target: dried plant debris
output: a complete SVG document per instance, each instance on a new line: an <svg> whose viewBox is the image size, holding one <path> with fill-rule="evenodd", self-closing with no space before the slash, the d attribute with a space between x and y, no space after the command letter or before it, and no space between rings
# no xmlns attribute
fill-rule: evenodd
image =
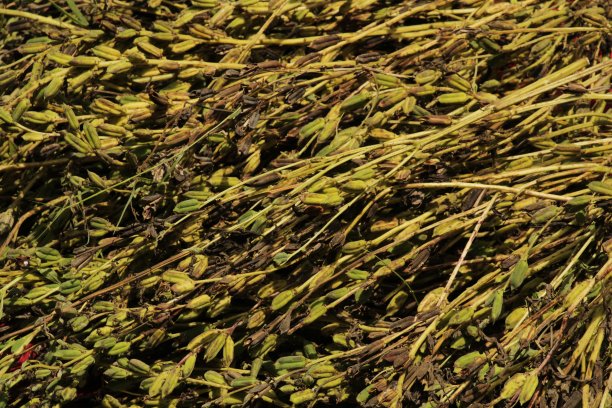
<svg viewBox="0 0 612 408"><path fill-rule="evenodd" d="M107 407L326 407L608 407L612 404L611 337L612 204L611 9L608 1L368 0L211 0L165 1L8 0L0 12L0 407L102 406Z"/></svg>

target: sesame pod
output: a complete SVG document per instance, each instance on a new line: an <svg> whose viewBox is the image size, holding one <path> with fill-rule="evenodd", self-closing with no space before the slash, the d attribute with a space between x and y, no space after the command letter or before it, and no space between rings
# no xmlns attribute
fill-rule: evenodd
<svg viewBox="0 0 612 408"><path fill-rule="evenodd" d="M227 384L224 377L220 374L214 371L205 371L204 376L205 380L211 383L216 384L223 386L226 386Z"/></svg>
<svg viewBox="0 0 612 408"><path fill-rule="evenodd" d="M343 112L350 112L359 109L363 107L370 101L371 97L370 93L366 91L362 92L352 96L344 100L340 106L340 110Z"/></svg>
<svg viewBox="0 0 612 408"><path fill-rule="evenodd" d="M26 111L31 107L31 103L29 99L25 98L25 99L20 100L13 110L11 117L13 121L17 122ZM2 115L1 117L0 115L0 119L4 120Z"/></svg>
<svg viewBox="0 0 612 408"><path fill-rule="evenodd" d="M162 275L162 279L167 282L174 283L180 283L189 282L193 282L187 273L174 270L166 270Z"/></svg>
<svg viewBox="0 0 612 408"><path fill-rule="evenodd" d="M143 375L147 375L151 372L151 367L147 364L140 360L136 359L130 359L127 366L130 370L136 373Z"/></svg>
<svg viewBox="0 0 612 408"><path fill-rule="evenodd" d="M251 377L240 377L233 379L230 384L230 386L234 388L238 388L250 386L254 385L258 383L258 379Z"/></svg>
<svg viewBox="0 0 612 408"><path fill-rule="evenodd" d="M122 126L119 126L106 123L102 123L97 126L98 131L105 135L109 136L118 137L124 136L127 134L127 130Z"/></svg>
<svg viewBox="0 0 612 408"><path fill-rule="evenodd" d="M70 366L69 372L74 375L81 375L85 373L87 369L95 363L95 359L93 356L89 355L79 361L71 367Z"/></svg>
<svg viewBox="0 0 612 408"><path fill-rule="evenodd" d="M274 366L277 371L282 370L286 370L297 369L305 367L306 363L306 357L297 355L295 356L287 356L279 358L274 364Z"/></svg>
<svg viewBox="0 0 612 408"><path fill-rule="evenodd" d="M227 335L224 333L219 333L210 343L207 348L204 357L205 362L208 362L214 359L222 349L224 347Z"/></svg>
<svg viewBox="0 0 612 408"><path fill-rule="evenodd" d="M133 68L133 64L130 62L126 60L119 60L114 63L106 67L106 71L108 74L115 75L124 73L128 72Z"/></svg>
<svg viewBox="0 0 612 408"><path fill-rule="evenodd" d="M503 305L503 290L496 290L494 293L493 302L492 300L491 317L492 321L495 322L500 316L502 311Z"/></svg>
<svg viewBox="0 0 612 408"><path fill-rule="evenodd" d="M420 72L415 76L415 80L419 85L431 83L435 81L439 78L440 78L441 74L439 71L433 70L425 70Z"/></svg>
<svg viewBox="0 0 612 408"><path fill-rule="evenodd" d="M510 379L508 379L501 390L499 398L503 400L509 399L513 397L522 387L525 381L526 377L525 373L518 373L513 375Z"/></svg>
<svg viewBox="0 0 612 408"><path fill-rule="evenodd" d="M234 342L232 338L228 335L225 340L225 343L223 349L223 353L222 362L224 367L229 367L233 361L234 357Z"/></svg>
<svg viewBox="0 0 612 408"><path fill-rule="evenodd" d="M352 254L360 252L363 250L367 249L367 241L363 240L359 240L357 241L353 241L345 244L342 248L342 252L346 254Z"/></svg>
<svg viewBox="0 0 612 408"><path fill-rule="evenodd" d="M483 89L490 90L494 90L500 87L501 86L501 82L497 80L493 79L485 81L481 84L481 88Z"/></svg>
<svg viewBox="0 0 612 408"><path fill-rule="evenodd" d="M218 332L217 330L208 330L198 335L191 340L186 347L188 350L192 351L196 349L201 346L210 342L217 336Z"/></svg>
<svg viewBox="0 0 612 408"><path fill-rule="evenodd" d="M55 250L54 248L48 247L38 247L35 251L36 256L40 259L46 261L51 262L60 260L62 257L59 251Z"/></svg>
<svg viewBox="0 0 612 408"><path fill-rule="evenodd" d="M75 93L80 90L83 85L93 77L95 73L94 70L85 70L80 74L67 80L68 84L68 93Z"/></svg>
<svg viewBox="0 0 612 408"><path fill-rule="evenodd" d="M322 378L317 380L316 384L323 389L328 389L337 387L342 383L343 379L343 377L338 377L334 378Z"/></svg>
<svg viewBox="0 0 612 408"><path fill-rule="evenodd" d="M451 93L443 94L438 97L438 102L442 104L461 104L466 102L471 99L469 95L463 92L457 92L455 93Z"/></svg>
<svg viewBox="0 0 612 408"><path fill-rule="evenodd" d="M515 328L528 314L528 309L524 307L514 309L506 318L505 321L505 327L507 331L509 331Z"/></svg>
<svg viewBox="0 0 612 408"><path fill-rule="evenodd" d="M557 215L561 212L561 208L557 206L552 205L547 207L546 207L539 210L532 216L532 220L534 223L541 224L546 222L551 219Z"/></svg>
<svg viewBox="0 0 612 408"><path fill-rule="evenodd" d="M52 353L52 355L60 360L68 361L73 360L81 356L84 353L80 350L72 349L65 349L63 350L58 350Z"/></svg>
<svg viewBox="0 0 612 408"><path fill-rule="evenodd" d="M130 349L131 345L131 343L126 341L122 342L118 342L108 351L108 355L112 356L126 353Z"/></svg>
<svg viewBox="0 0 612 408"><path fill-rule="evenodd" d="M109 337L98 340L93 344L94 349L109 349L113 347L117 342L117 339L114 337Z"/></svg>
<svg viewBox="0 0 612 408"><path fill-rule="evenodd" d="M76 150L81 153L87 154L93 151L92 147L86 142L73 134L68 132L64 133L64 140Z"/></svg>
<svg viewBox="0 0 612 408"><path fill-rule="evenodd" d="M83 330L87 327L89 323L89 319L85 315L81 315L76 317L70 321L70 325L73 331L75 332L79 332ZM80 283L79 286L80 288Z"/></svg>
<svg viewBox="0 0 612 408"><path fill-rule="evenodd" d="M287 290L282 292L275 296L275 297L272 301L271 305L271 309L274 311L278 310L282 308L286 305L294 298L297 293L296 289Z"/></svg>
<svg viewBox="0 0 612 408"><path fill-rule="evenodd" d="M180 371L178 367L175 367L174 369L167 371L167 375L163 385L162 386L160 394L161 398L165 398L172 393L178 384L180 377Z"/></svg>
<svg viewBox="0 0 612 408"><path fill-rule="evenodd" d="M310 389L309 389L301 391L295 392L290 395L290 400L292 404L297 405L305 403L314 400L316 397L316 392Z"/></svg>
<svg viewBox="0 0 612 408"><path fill-rule="evenodd" d="M121 380L126 378L130 376L131 375L130 371L127 370L119 367L113 366L112 366L102 373L104 374L103 375L110 378L110 379L117 380Z"/></svg>
<svg viewBox="0 0 612 408"><path fill-rule="evenodd" d="M151 35L151 39L156 40L154 41L170 42L174 41L176 39L176 35L171 32L157 32Z"/></svg>
<svg viewBox="0 0 612 408"><path fill-rule="evenodd" d="M125 408L127 407L110 394L105 394L101 402L102 407L105 408Z"/></svg>
<svg viewBox="0 0 612 408"><path fill-rule="evenodd" d="M512 273L510 275L509 279L510 285L513 290L521 286L529 270L527 261L521 258L516 264L513 269Z"/></svg>
<svg viewBox="0 0 612 408"><path fill-rule="evenodd" d="M316 306L311 309L308 315L303 319L302 323L306 325L306 324L310 324L312 323L322 316L326 314L327 310L326 306L322 304L317 304Z"/></svg>
<svg viewBox="0 0 612 408"><path fill-rule="evenodd" d="M395 105L405 99L408 95L408 91L402 88L395 90L385 94L383 98L379 102L379 106L384 109L388 108Z"/></svg>
<svg viewBox="0 0 612 408"><path fill-rule="evenodd" d="M531 400L537 388L539 383L537 373L534 372L526 377L521 389L519 396L519 403L524 404Z"/></svg>
<svg viewBox="0 0 612 408"><path fill-rule="evenodd" d="M79 122L74 112L71 107L66 104L63 104L63 110L69 125L72 130L77 130L78 132L79 126L80 128Z"/></svg>
<svg viewBox="0 0 612 408"><path fill-rule="evenodd" d="M353 193L359 193L365 191L369 186L369 184L362 180L350 180L345 183L341 186L343 190Z"/></svg>
<svg viewBox="0 0 612 408"><path fill-rule="evenodd" d="M160 60L163 56L163 50L157 47L149 42L145 39L136 42L134 42L138 48L143 52L152 56ZM134 55L127 55L131 62L137 62L130 57Z"/></svg>
<svg viewBox="0 0 612 408"><path fill-rule="evenodd" d="M333 365L329 364L317 364L309 369L307 373L316 379L323 378L328 378L337 374L337 371Z"/></svg>
<svg viewBox="0 0 612 408"><path fill-rule="evenodd" d="M581 147L577 145L569 143L561 143L556 145L553 149L553 152L566 156L580 155L581 153Z"/></svg>
<svg viewBox="0 0 612 408"><path fill-rule="evenodd" d="M21 53L22 54L37 54L42 52L48 49L51 45L47 43L41 42L33 42L29 43L23 44L17 47L17 51Z"/></svg>
<svg viewBox="0 0 612 408"><path fill-rule="evenodd" d="M235 177L219 176L211 176L208 180L208 181L211 185L211 186L219 188L227 188L232 187L237 185L241 182L239 178Z"/></svg>
<svg viewBox="0 0 612 408"><path fill-rule="evenodd" d="M388 74L380 73L374 73L373 78L374 76L374 82L378 85L382 87L386 87L391 88L396 87L401 84L401 80L398 78L394 76Z"/></svg>
<svg viewBox="0 0 612 408"><path fill-rule="evenodd" d="M178 54L182 54L190 50L198 45L198 44L199 43L194 40L190 39L172 45L170 48L173 53Z"/></svg>
<svg viewBox="0 0 612 408"><path fill-rule="evenodd" d="M44 125L50 123L53 119L44 112L30 111L25 111L22 116L23 120L29 123L40 125ZM12 123L12 118L10 114L6 113L6 117L11 121L6 123ZM2 120L6 121L3 114Z"/></svg>
<svg viewBox="0 0 612 408"><path fill-rule="evenodd" d="M168 375L168 371L164 371L156 376L149 386L148 393L149 397L155 397L160 394L165 381Z"/></svg>
<svg viewBox="0 0 612 408"><path fill-rule="evenodd" d="M101 146L101 144L96 128L89 123L85 123L83 127L85 137L90 146L94 149L99 149Z"/></svg>
<svg viewBox="0 0 612 408"><path fill-rule="evenodd" d="M484 354L475 351L462 356L455 360L454 365L455 369L465 369L472 365L475 365L484 362L485 356Z"/></svg>
<svg viewBox="0 0 612 408"><path fill-rule="evenodd" d="M69 280L61 283L59 287L61 295L67 295L74 292L78 291L81 287L80 280L72 279L74 280Z"/></svg>
<svg viewBox="0 0 612 408"><path fill-rule="evenodd" d="M393 315L400 311L403 306L408 299L408 294L404 291L399 291L391 298L386 308L386 313L389 317Z"/></svg>
<svg viewBox="0 0 612 408"><path fill-rule="evenodd" d="M182 214L183 213L187 213L199 210L202 206L204 204L196 199L189 199L180 202L174 207L173 211L176 213Z"/></svg>
<svg viewBox="0 0 612 408"><path fill-rule="evenodd" d="M569 308L573 307L582 301L586 300L586 296L592 283L593 279L590 278L575 285L572 289L566 296L564 300L564 306L569 309Z"/></svg>
<svg viewBox="0 0 612 408"><path fill-rule="evenodd" d="M612 196L612 183L597 181L593 181L588 184L588 188L592 191L596 193L602 194L608 196Z"/></svg>
<svg viewBox="0 0 612 408"><path fill-rule="evenodd" d="M313 135L318 131L324 127L325 123L325 118L317 118L302 127L299 132L300 139L304 139Z"/></svg>
<svg viewBox="0 0 612 408"><path fill-rule="evenodd" d="M83 67L90 67L97 66L101 61L100 59L96 57L86 56L77 56L73 58L72 58L70 62L70 65L74 66Z"/></svg>
<svg viewBox="0 0 612 408"><path fill-rule="evenodd" d="M117 116L125 114L122 106L107 99L103 98L98 98L94 100L92 107L93 109L98 111L101 113L106 113L111 115L115 115Z"/></svg>
<svg viewBox="0 0 612 408"><path fill-rule="evenodd" d="M49 99L54 97L58 93L62 86L64 82L64 77L56 77L51 80L43 90L43 95L45 99Z"/></svg>
<svg viewBox="0 0 612 408"><path fill-rule="evenodd" d="M483 48L489 52L493 54L497 54L501 52L501 47L494 41L489 38L485 37L483 37L478 40L478 44Z"/></svg>
<svg viewBox="0 0 612 408"><path fill-rule="evenodd" d="M55 52L51 52L46 55L47 59L57 64L66 66L69 65L73 58L71 55L65 54L60 52L54 51Z"/></svg>
<svg viewBox="0 0 612 408"><path fill-rule="evenodd" d="M95 185L100 188L105 189L107 186L105 180L95 173L87 169L87 173L90 181Z"/></svg>
<svg viewBox="0 0 612 408"><path fill-rule="evenodd" d="M347 287L342 287L328 292L325 296L326 299L335 300L339 299L344 296L349 292L349 288Z"/></svg>
<svg viewBox="0 0 612 408"><path fill-rule="evenodd" d="M488 104L494 103L499 100L498 96L494 94L486 92L479 91L474 94L474 96L479 102L484 103L490 103Z"/></svg>
<svg viewBox="0 0 612 408"><path fill-rule="evenodd" d="M194 370L197 358L197 355L192 353L185 360L183 364L181 369L181 373L184 378L188 378Z"/></svg>
<svg viewBox="0 0 612 408"><path fill-rule="evenodd" d="M99 45L92 48L92 52L94 55L103 59L112 61L117 60L121 57L121 52L109 46L103 45Z"/></svg>
<svg viewBox="0 0 612 408"><path fill-rule="evenodd" d="M566 202L566 205L573 207L581 207L585 206L590 203L593 199L593 197L591 196L579 196L571 199L570 201Z"/></svg>
<svg viewBox="0 0 612 408"><path fill-rule="evenodd" d="M463 308L458 311L452 315L448 323L451 326L457 326L471 321L474 314L474 310L471 306L467 308Z"/></svg>
<svg viewBox="0 0 612 408"><path fill-rule="evenodd" d="M370 276L369 272L361 270L356 269L352 269L347 272L346 275L349 279L356 280L366 280Z"/></svg>
<svg viewBox="0 0 612 408"><path fill-rule="evenodd" d="M447 78L446 81L448 85L458 90L463 92L467 92L470 91L472 86L470 82L461 76L457 74L453 74Z"/></svg>
<svg viewBox="0 0 612 408"><path fill-rule="evenodd" d="M342 197L338 195L325 194L313 193L305 193L300 196L302 203L309 205L334 206L340 205L343 201Z"/></svg>
<svg viewBox="0 0 612 408"><path fill-rule="evenodd" d="M203 294L192 299L186 304L186 308L191 309L199 309L203 308L207 306L211 303L211 298L208 294Z"/></svg>

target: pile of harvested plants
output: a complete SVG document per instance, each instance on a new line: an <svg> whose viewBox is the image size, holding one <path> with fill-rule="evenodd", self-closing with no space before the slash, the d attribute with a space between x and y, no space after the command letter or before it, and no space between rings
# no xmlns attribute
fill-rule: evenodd
<svg viewBox="0 0 612 408"><path fill-rule="evenodd" d="M611 9L607 0L453 0L404 1L386 0L105 0L7 1L0 8L0 407L104 406L109 407L279 406L452 407L510 406L611 407L612 108Z"/></svg>

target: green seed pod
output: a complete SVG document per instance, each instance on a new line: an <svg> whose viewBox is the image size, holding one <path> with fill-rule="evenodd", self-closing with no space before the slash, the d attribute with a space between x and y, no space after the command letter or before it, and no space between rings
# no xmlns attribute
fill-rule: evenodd
<svg viewBox="0 0 612 408"><path fill-rule="evenodd" d="M13 110L12 115L12 120L16 122L20 119L23 114L24 113L31 107L31 103L29 99L26 98L19 101L19 103L17 104ZM2 119L1 116L0 119Z"/></svg>
<svg viewBox="0 0 612 408"><path fill-rule="evenodd" d="M541 224L546 222L560 213L562 209L557 206L552 205L545 208L540 209L532 216L532 220L537 224Z"/></svg>
<svg viewBox="0 0 612 408"><path fill-rule="evenodd" d="M520 287L527 275L529 269L527 260L520 259L514 267L512 272L509 278L510 285L513 290Z"/></svg>
<svg viewBox="0 0 612 408"><path fill-rule="evenodd" d="M274 311L278 310L282 308L286 305L294 298L297 293L296 289L287 290L282 292L275 296L275 297L272 301L271 305L271 309Z"/></svg>
<svg viewBox="0 0 612 408"><path fill-rule="evenodd" d="M465 369L472 365L480 364L485 361L485 355L479 352L474 351L462 356L455 360L454 365L455 369Z"/></svg>
<svg viewBox="0 0 612 408"><path fill-rule="evenodd" d="M54 77L47 85L43 90L43 95L45 99L50 99L54 97L60 90L64 82L64 77Z"/></svg>
<svg viewBox="0 0 612 408"><path fill-rule="evenodd" d="M197 358L197 355L192 353L185 360L182 366L181 371L183 378L189 378L193 371L194 370Z"/></svg>
<svg viewBox="0 0 612 408"><path fill-rule="evenodd" d="M340 110L343 112L350 112L362 108L371 100L371 96L369 92L365 91L347 98L340 106Z"/></svg>
<svg viewBox="0 0 612 408"><path fill-rule="evenodd" d="M315 399L316 395L315 391L309 389L307 390L299 391L291 394L290 396L290 400L292 404L297 405L305 403L311 401Z"/></svg>
<svg viewBox="0 0 612 408"><path fill-rule="evenodd" d="M495 290L494 294L491 311L491 318L494 323L497 319L498 319L501 314L503 306L503 290Z"/></svg>
<svg viewBox="0 0 612 408"><path fill-rule="evenodd" d="M130 342L125 341L123 342L119 342L114 345L108 352L108 355L112 356L117 355L123 354L129 351L131 344Z"/></svg>
<svg viewBox="0 0 612 408"><path fill-rule="evenodd" d="M500 398L505 400L511 398L522 388L524 383L526 379L526 374L522 373L515 374L509 379L506 382L500 393Z"/></svg>
<svg viewBox="0 0 612 408"><path fill-rule="evenodd" d="M227 336L225 333L219 333L209 344L206 350L204 357L205 363L212 360L220 353L224 346Z"/></svg>
<svg viewBox="0 0 612 408"><path fill-rule="evenodd" d="M287 370L298 369L305 367L306 363L306 358L303 356L287 356L279 358L275 363L274 366L277 371L283 370Z"/></svg>
<svg viewBox="0 0 612 408"><path fill-rule="evenodd" d="M216 384L223 386L226 386L227 384L224 377L220 374L214 371L205 371L204 376L205 380L211 383Z"/></svg>
<svg viewBox="0 0 612 408"><path fill-rule="evenodd" d="M455 326L460 325L466 323L470 321L474 315L474 310L471 306L467 308L464 308L460 310L453 314L449 321L448 325Z"/></svg>
<svg viewBox="0 0 612 408"><path fill-rule="evenodd" d="M588 188L593 192L608 196L612 196L612 184L610 183L597 181L593 181L588 184Z"/></svg>
<svg viewBox="0 0 612 408"><path fill-rule="evenodd" d="M505 324L506 330L510 331L518 325L523 319L527 317L528 313L528 309L523 307L514 309L505 319Z"/></svg>
<svg viewBox="0 0 612 408"><path fill-rule="evenodd" d="M533 372L526 377L521 389L519 397L519 401L522 405L530 401L536 390L539 384L537 373Z"/></svg>
<svg viewBox="0 0 612 408"><path fill-rule="evenodd" d="M435 81L440 78L441 74L439 71L433 70L425 70L420 72L415 76L415 80L419 85L431 83Z"/></svg>
<svg viewBox="0 0 612 408"><path fill-rule="evenodd" d="M148 375L151 369L149 365L140 360L136 359L130 359L127 366L129 370L142 375Z"/></svg>
<svg viewBox="0 0 612 408"><path fill-rule="evenodd" d="M442 104L462 104L470 100L471 98L469 95L463 92L457 92L455 93L451 93L443 94L438 97L438 101Z"/></svg>
<svg viewBox="0 0 612 408"><path fill-rule="evenodd" d="M254 385L258 383L258 379L251 377L240 377L233 379L229 385L233 388L238 388L250 386Z"/></svg>
<svg viewBox="0 0 612 408"><path fill-rule="evenodd" d="M73 331L75 332L79 332L85 329L89 324L89 320L86 315L82 315L76 317L70 321L70 325Z"/></svg>

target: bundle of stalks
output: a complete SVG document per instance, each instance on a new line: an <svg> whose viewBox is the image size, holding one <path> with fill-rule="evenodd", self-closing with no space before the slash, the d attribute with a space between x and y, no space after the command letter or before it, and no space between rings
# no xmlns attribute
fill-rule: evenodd
<svg viewBox="0 0 612 408"><path fill-rule="evenodd" d="M448 406L611 407L610 284L612 264L611 214L612 192L611 27L609 2L589 0L514 1L272 0L110 1L38 0L3 3L0 19L0 407L46 407L98 405L105 407L280 406L444 407Z"/></svg>

